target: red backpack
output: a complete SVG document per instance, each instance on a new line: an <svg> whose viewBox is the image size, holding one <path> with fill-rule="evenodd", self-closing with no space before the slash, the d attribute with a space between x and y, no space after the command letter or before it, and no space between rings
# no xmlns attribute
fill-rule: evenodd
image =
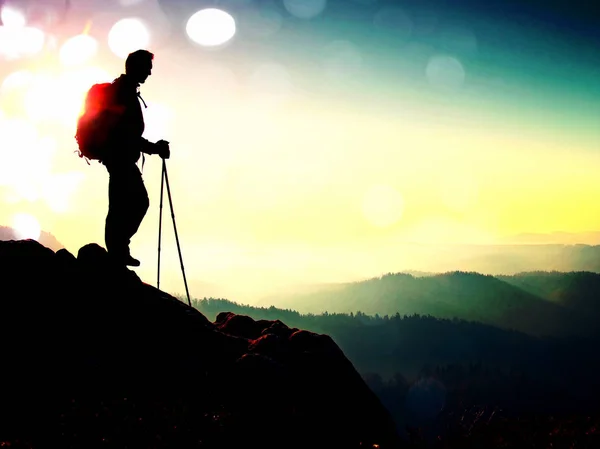
<svg viewBox="0 0 600 449"><path fill-rule="evenodd" d="M113 103L114 87L114 83L99 83L91 86L86 95L83 112L79 117L77 123L77 130L75 136L79 149L78 152L80 157L85 158L89 166L89 160L98 160L100 163L111 147L111 132L114 128L119 116L119 109Z"/></svg>

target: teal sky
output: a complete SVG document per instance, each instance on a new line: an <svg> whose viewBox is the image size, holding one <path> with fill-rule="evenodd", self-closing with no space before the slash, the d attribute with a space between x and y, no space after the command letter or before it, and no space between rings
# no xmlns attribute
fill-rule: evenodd
<svg viewBox="0 0 600 449"><path fill-rule="evenodd" d="M590 34L590 10L583 9L575 2L524 8L513 2L490 1L487 7L459 1L449 5L442 1L418 2L348 2L329 1L321 14L307 21L285 15L285 9L277 2L258 2L264 17L284 17L276 34L271 38L252 38L249 30L245 36L244 20L252 2L221 2L245 4L229 10L239 15L240 27L234 44L220 52L207 56L222 60L234 57L239 71L244 71L243 60L250 65L259 60L276 60L286 65L295 85L314 98L332 99L352 107L364 108L368 113L378 110L394 115L410 101L426 110L441 112L441 119L473 114L479 119L489 118L518 126L526 126L557 134L569 134L570 138L600 139L597 122L600 115L600 54L597 34ZM437 77L427 78L427 62L436 55L458 61L457 65L448 65L448 60L441 60ZM324 77L324 68L333 74Z"/></svg>

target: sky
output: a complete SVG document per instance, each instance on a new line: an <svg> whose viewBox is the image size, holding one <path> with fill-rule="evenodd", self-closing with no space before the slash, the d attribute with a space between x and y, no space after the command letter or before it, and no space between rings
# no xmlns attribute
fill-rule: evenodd
<svg viewBox="0 0 600 449"><path fill-rule="evenodd" d="M76 155L75 122L87 88L94 82L113 80L123 72L126 53L142 47L155 53L153 74L140 89L147 107L145 138L170 140L172 156L167 162L174 221L165 190L161 236L161 289L183 292L182 272L173 226L176 222L184 268L192 296L218 296L250 301L253 295L291 283L344 281L411 268L410 245L488 244L523 242L522 235L537 235L536 242L571 243L599 244L600 212L600 30L597 26L598 8L586 1L446 0L223 0L205 1L159 0L1 1L3 25L0 31L0 225L15 225L23 236L50 231L73 254L86 243L104 244L104 221L108 205L108 174L98 162L87 163ZM143 264L135 270L143 280L156 286L161 160L152 155L145 160L143 175L151 206L130 247ZM232 33L231 21L187 24L193 13L206 8L218 8L230 14L236 26L232 38L221 45L210 45ZM25 24L15 20L14 11L26 18Z"/></svg>

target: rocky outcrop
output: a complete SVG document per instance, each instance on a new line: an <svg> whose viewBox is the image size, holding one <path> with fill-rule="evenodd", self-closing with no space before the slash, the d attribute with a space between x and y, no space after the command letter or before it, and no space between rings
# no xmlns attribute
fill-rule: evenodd
<svg viewBox="0 0 600 449"><path fill-rule="evenodd" d="M2 380L0 388L0 441L22 442L33 447L187 447L226 448L253 447L304 448L400 447L391 417L330 336L288 327L280 321L257 320L232 313L220 313L213 324L197 310L140 280L132 270L111 265L104 248L92 243L81 248L76 257L64 249L53 251L32 240L0 242L0 340L2 344Z"/></svg>

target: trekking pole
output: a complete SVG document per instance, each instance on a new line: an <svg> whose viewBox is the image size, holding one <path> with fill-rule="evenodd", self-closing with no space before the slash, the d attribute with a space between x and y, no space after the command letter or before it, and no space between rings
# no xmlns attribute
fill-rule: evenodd
<svg viewBox="0 0 600 449"><path fill-rule="evenodd" d="M164 178L165 180L164 173L165 173L164 166L164 158L163 161L163 169L161 175L161 190L160 195L159 218L159 222L158 245L158 256L157 279L157 290L160 286L160 265L161 245L161 241L162 219L163 197L164 185Z"/></svg>
<svg viewBox="0 0 600 449"><path fill-rule="evenodd" d="M167 190L170 206L175 236L178 250L179 258L183 276L187 296L188 302L191 308L191 302L183 263L180 245L178 237L172 200L168 178L165 159L163 159L163 177L167 186ZM162 190L161 193L162 196Z"/></svg>

